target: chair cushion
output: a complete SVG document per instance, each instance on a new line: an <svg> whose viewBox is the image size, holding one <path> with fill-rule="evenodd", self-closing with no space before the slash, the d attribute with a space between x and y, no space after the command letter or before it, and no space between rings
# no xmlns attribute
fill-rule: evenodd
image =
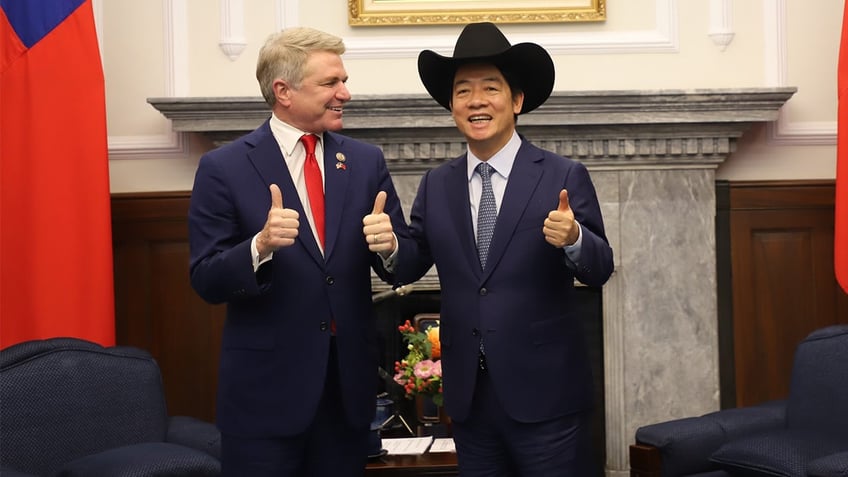
<svg viewBox="0 0 848 477"><path fill-rule="evenodd" d="M211 477L220 476L221 470L220 462L209 454L179 445L157 442L131 445L117 448L80 458L65 464L53 477Z"/></svg>
<svg viewBox="0 0 848 477"><path fill-rule="evenodd" d="M848 447L848 441L830 438L816 433L783 429L783 430L767 432L745 438L733 440L723 445L711 455L710 460L729 472L732 476L753 477L806 477L808 463Z"/></svg>
<svg viewBox="0 0 848 477"><path fill-rule="evenodd" d="M848 451L845 451L823 457L810 462L807 469L808 477L848 477Z"/></svg>
<svg viewBox="0 0 848 477"><path fill-rule="evenodd" d="M0 475L4 477L39 477L37 475L22 472L0 465Z"/></svg>

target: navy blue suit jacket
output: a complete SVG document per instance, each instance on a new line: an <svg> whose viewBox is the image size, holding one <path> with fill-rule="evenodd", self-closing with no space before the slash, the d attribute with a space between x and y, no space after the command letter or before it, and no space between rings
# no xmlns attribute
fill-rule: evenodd
<svg viewBox="0 0 848 477"><path fill-rule="evenodd" d="M480 334L484 341L488 367L495 389L510 417L523 422L537 422L590 408L592 401L592 376L580 320L572 306L574 278L589 286L601 286L613 272L613 253L607 241L594 186L584 165L540 149L523 139L510 175L499 212L485 270L480 266L471 220L465 155L426 173L422 180L411 213L410 240L401 240L397 261L396 278L404 284L416 280L435 262L441 286L441 338L445 407L452 419L462 422L469 413L477 372ZM567 261L564 250L546 243L542 230L548 212L557 209L561 189L567 189L571 208L582 228L582 257L577 265Z"/></svg>
<svg viewBox="0 0 848 477"><path fill-rule="evenodd" d="M227 303L227 313L223 331L217 400L217 421L222 431L247 437L289 436L303 431L311 423L323 391L331 336L329 322L335 320L342 392L347 419L353 426L364 427L371 423L375 410L378 359L371 296L371 267L384 279L389 279L377 255L369 251L362 230L362 218L371 212L378 191L388 192L386 208L400 237L406 230L400 204L380 148L334 133L324 133L324 152L326 223L326 253L321 255L279 147L266 121L261 127L231 143L203 155L196 174L189 214L192 286L201 297L211 303ZM300 232L294 245L274 251L273 258L254 272L250 248L251 238L264 227L271 204L269 185L275 183L281 188L284 206L300 212ZM337 166L339 154L344 154L343 168Z"/></svg>

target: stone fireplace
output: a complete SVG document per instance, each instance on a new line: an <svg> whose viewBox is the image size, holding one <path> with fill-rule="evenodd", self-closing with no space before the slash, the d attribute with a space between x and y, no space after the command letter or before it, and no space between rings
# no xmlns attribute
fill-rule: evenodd
<svg viewBox="0 0 848 477"><path fill-rule="evenodd" d="M629 476L628 451L637 427L652 422L708 412L719 408L719 377L715 216L715 170L735 149L737 140L752 123L777 120L779 108L794 94L796 88L752 88L748 89L556 92L540 109L519 118L518 131L537 145L584 162L590 171L600 200L608 236L615 255L616 271L602 290L603 372L606 472L608 476ZM461 154L465 146L448 113L425 95L359 95L345 108L345 134L382 146L407 215L423 172ZM152 98L148 101L172 122L174 131L201 133L220 144L257 127L270 114L261 98L218 97L214 98ZM438 278L432 272L415 285L415 290L438 290ZM386 291L386 285L374 278L375 291Z"/></svg>

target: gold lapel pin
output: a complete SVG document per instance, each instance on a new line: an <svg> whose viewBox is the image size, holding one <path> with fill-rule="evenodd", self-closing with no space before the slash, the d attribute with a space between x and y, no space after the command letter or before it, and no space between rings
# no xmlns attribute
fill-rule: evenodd
<svg viewBox="0 0 848 477"><path fill-rule="evenodd" d="M336 155L336 159L340 162L345 162L346 158L344 154L340 152L337 152Z"/></svg>

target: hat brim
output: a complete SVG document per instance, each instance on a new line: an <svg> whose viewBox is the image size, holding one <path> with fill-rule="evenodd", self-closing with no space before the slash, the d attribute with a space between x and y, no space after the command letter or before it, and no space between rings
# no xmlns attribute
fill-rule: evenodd
<svg viewBox="0 0 848 477"><path fill-rule="evenodd" d="M459 59L440 55L430 50L425 50L420 53L418 59L418 69L420 78L427 91L440 105L449 110L455 74L459 67L464 64L485 63L493 64L503 71L508 70L510 75L519 85L524 94L524 102L519 115L534 110L546 101L552 92L555 76L553 61L545 49L534 43L520 43L499 54L488 56L460 58Z"/></svg>

